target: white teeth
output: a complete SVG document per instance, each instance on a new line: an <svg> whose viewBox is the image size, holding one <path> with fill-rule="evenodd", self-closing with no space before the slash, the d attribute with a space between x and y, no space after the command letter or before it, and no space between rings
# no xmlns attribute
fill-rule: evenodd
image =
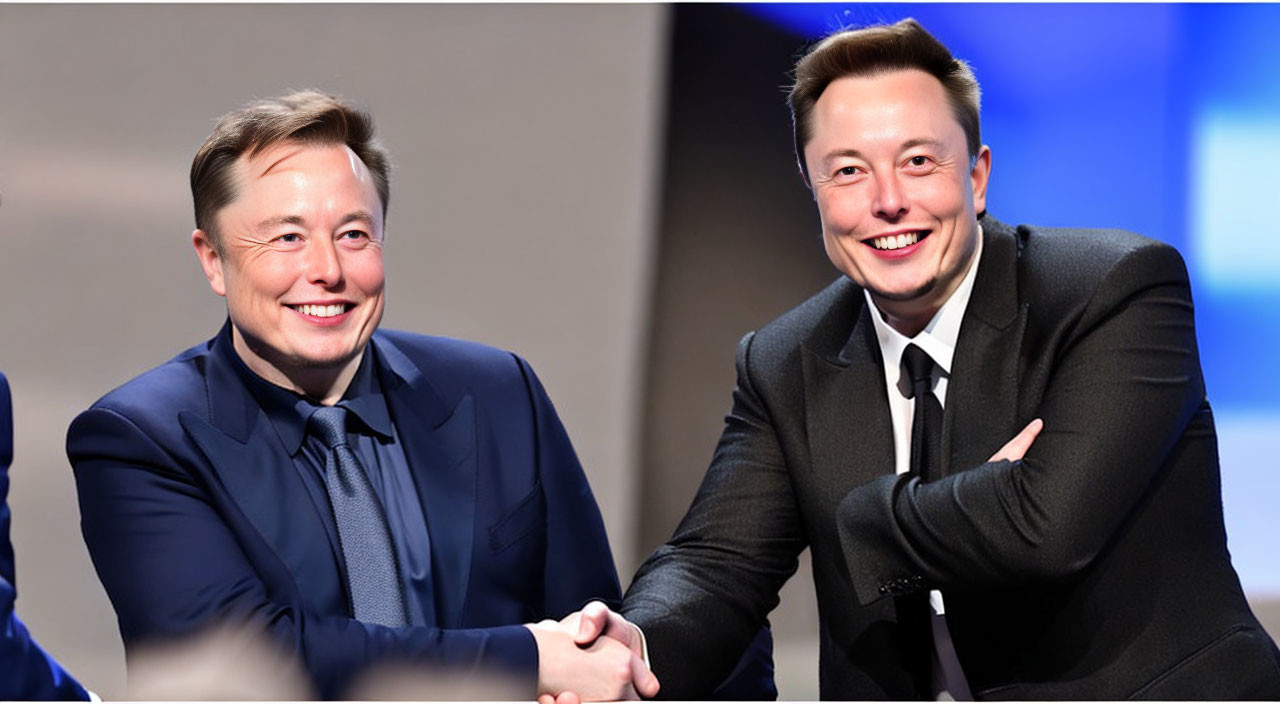
<svg viewBox="0 0 1280 704"><path fill-rule="evenodd" d="M882 236L871 240L872 245L877 249L886 250L893 250L912 245L918 242L920 237L918 232L912 232L895 235Z"/></svg>
<svg viewBox="0 0 1280 704"><path fill-rule="evenodd" d="M340 314L345 311L345 306L341 304L336 304L324 306L318 305L305 304L292 307L302 314L317 317L332 317Z"/></svg>

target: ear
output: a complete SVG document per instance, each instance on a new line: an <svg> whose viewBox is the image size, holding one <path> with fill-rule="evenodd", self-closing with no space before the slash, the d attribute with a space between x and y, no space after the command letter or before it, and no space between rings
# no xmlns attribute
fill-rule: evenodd
<svg viewBox="0 0 1280 704"><path fill-rule="evenodd" d="M803 155L797 158L797 174L806 189L811 190L811 194L816 201L816 195L805 164L803 160Z"/></svg>
<svg viewBox="0 0 1280 704"><path fill-rule="evenodd" d="M976 214L986 211L986 195L991 166L991 149L984 144L974 161L974 165L971 171L971 180L973 191L973 199Z"/></svg>
<svg viewBox="0 0 1280 704"><path fill-rule="evenodd" d="M208 234L199 228L192 232L192 241L202 268L212 289L217 295L226 297L226 289L223 272L223 262Z"/></svg>

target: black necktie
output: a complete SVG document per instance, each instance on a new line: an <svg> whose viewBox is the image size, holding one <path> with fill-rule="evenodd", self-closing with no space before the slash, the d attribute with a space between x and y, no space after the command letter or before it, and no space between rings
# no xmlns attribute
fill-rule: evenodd
<svg viewBox="0 0 1280 704"><path fill-rule="evenodd" d="M383 509L358 458L347 443L346 427L348 410L337 406L325 406L314 411L310 419L311 430L330 449L326 461L325 480L347 570L347 577L353 614L357 620L389 626L403 626L408 624L406 605L391 538Z"/></svg>
<svg viewBox="0 0 1280 704"><path fill-rule="evenodd" d="M940 440L943 411L940 403L932 391L932 374L936 364L923 350L914 344L909 344L903 352L903 363L911 380L911 392L909 397L915 399L912 427L910 463L910 470L926 482L938 478L940 459Z"/></svg>
<svg viewBox="0 0 1280 704"><path fill-rule="evenodd" d="M915 399L911 444L911 471L926 482L940 477L940 440L943 412L940 402L933 392L933 370L937 365L931 357L915 344L909 344L903 354L903 363L911 380L911 398ZM921 593L907 608L911 613L908 623L914 628L919 628L916 614L929 614L928 639L932 641L931 656L931 696L936 699L941 691L946 691L956 700L971 701L972 697L949 635L944 617L935 613L927 606L928 596Z"/></svg>

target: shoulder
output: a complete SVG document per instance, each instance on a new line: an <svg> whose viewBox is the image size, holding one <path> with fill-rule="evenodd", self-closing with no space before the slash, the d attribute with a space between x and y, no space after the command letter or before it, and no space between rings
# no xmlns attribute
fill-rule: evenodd
<svg viewBox="0 0 1280 704"><path fill-rule="evenodd" d="M1013 303L1026 312L1026 342L1032 350L1046 345L1055 348L1094 328L1140 297L1158 297L1166 301L1181 300L1180 307L1190 312L1191 293L1185 265L1175 248L1162 242L1127 231L1110 229L1055 228L1020 225L1012 228L988 217L982 221L987 232L983 263L970 305L977 310L992 307L994 301Z"/></svg>
<svg viewBox="0 0 1280 704"><path fill-rule="evenodd" d="M156 409L171 409L203 404L207 396L205 377L205 370L212 340L185 350L166 362L139 375L106 394L92 405L91 409L108 408L119 411L131 411L144 415Z"/></svg>
<svg viewBox="0 0 1280 704"><path fill-rule="evenodd" d="M1170 284L1186 286L1188 281L1185 263L1175 248L1166 243L1125 230L1045 227L1021 225L1017 228L1019 287L1024 301L1056 309L1078 306L1090 300L1122 297L1151 286Z"/></svg>
<svg viewBox="0 0 1280 704"><path fill-rule="evenodd" d="M1181 265L1182 259L1175 249L1166 243L1126 230L1046 227L1020 225L1017 229L1020 259L1025 269L1038 273L1054 273L1059 277L1098 283L1118 266L1133 262L1169 265L1175 263Z"/></svg>
<svg viewBox="0 0 1280 704"><path fill-rule="evenodd" d="M751 355L754 360L767 366L774 366L796 356L801 348L806 348L823 357L832 358L838 355L848 340L865 304L863 290L848 278L841 276L821 291L762 327L751 338Z"/></svg>
<svg viewBox="0 0 1280 704"><path fill-rule="evenodd" d="M191 412L203 417L209 417L209 400L206 371L211 340L185 350L166 362L141 374L107 393L73 421L69 433L71 437L96 425L94 420L113 419L107 424L113 426L122 418L151 436L160 436L180 432L177 418L180 413Z"/></svg>
<svg viewBox="0 0 1280 704"><path fill-rule="evenodd" d="M516 384L524 386L532 375L527 362L513 352L480 343L454 338L420 334L396 330L381 329L374 334L374 343L394 370L398 363L391 358L398 354L423 376L444 398L455 397L469 391L487 391L508 388Z"/></svg>

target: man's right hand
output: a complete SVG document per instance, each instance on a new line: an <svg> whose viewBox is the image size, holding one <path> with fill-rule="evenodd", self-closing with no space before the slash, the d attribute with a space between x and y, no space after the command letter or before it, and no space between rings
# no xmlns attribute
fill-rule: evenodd
<svg viewBox="0 0 1280 704"><path fill-rule="evenodd" d="M612 638L627 646L637 656L647 661L642 631L634 625L599 601L591 601L580 611L565 618L560 623L565 626L576 629L575 641L580 645L590 644L602 636ZM648 683L636 688L642 696L650 697L656 694L658 686L657 679L653 678L651 693L647 693Z"/></svg>
<svg viewBox="0 0 1280 704"><path fill-rule="evenodd" d="M539 656L539 701L543 704L575 704L582 701L636 700L640 695L651 696L657 692L657 681L642 658L643 649L636 651L632 644L610 636L598 637L607 627L594 628L601 616L593 610L586 626L581 623L582 617L599 602L594 602L581 612L575 613L558 623L550 620L525 625L535 637ZM583 633L593 632L593 637L585 638ZM634 633L634 628L627 624L629 633ZM605 620L612 613L606 608Z"/></svg>

